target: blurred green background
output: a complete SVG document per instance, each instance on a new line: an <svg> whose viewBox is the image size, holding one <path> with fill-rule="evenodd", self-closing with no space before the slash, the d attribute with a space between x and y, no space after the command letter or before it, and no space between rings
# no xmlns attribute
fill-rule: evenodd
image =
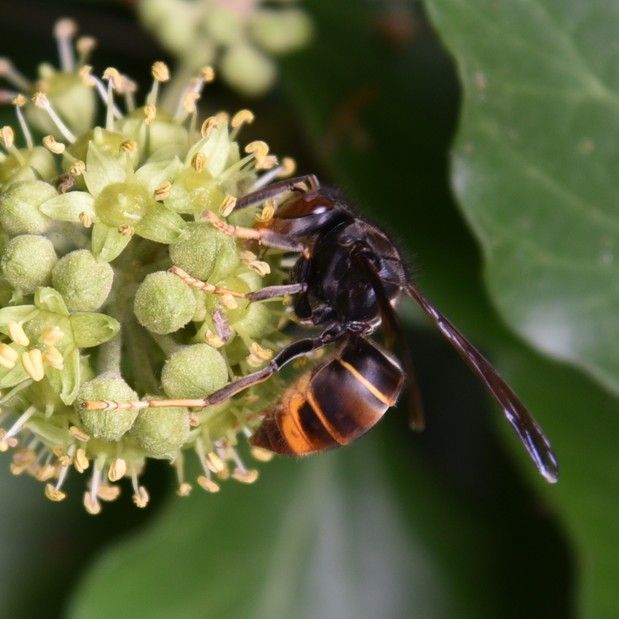
<svg viewBox="0 0 619 619"><path fill-rule="evenodd" d="M619 617L619 469L616 442L619 437L619 283L615 253L619 234L616 142L619 131L619 57L616 40L619 7L608 0L428 0L424 3L404 0L308 0L302 3L316 24L313 44L279 60L280 79L268 96L250 101L218 83L208 89L202 101L207 110L252 108L258 117L248 136L267 140L275 152L295 156L299 169L341 186L364 214L391 230L410 260L420 286L490 357L545 427L561 461L561 483L551 488L540 479L498 409L451 349L411 307L402 308L429 418L424 435L408 433L405 406L392 411L380 427L347 449L302 461L278 460L262 467L262 480L250 487L226 484L219 495L174 496L170 466L150 464L145 480L154 499L145 512L125 501L112 504L96 517L86 515L79 500L50 504L35 481L9 476L7 456L0 468L0 617L290 618ZM2 55L10 56L22 71L33 74L39 61L56 59L50 27L59 16L72 16L100 42L94 59L98 72L113 64L146 85L152 60L174 61L138 23L132 1L0 1ZM2 110L5 123L13 112Z"/></svg>

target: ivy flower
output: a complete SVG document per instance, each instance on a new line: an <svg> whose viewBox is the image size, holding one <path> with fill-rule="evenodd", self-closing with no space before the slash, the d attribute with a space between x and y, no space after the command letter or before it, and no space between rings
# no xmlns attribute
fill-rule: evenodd
<svg viewBox="0 0 619 619"><path fill-rule="evenodd" d="M289 311L284 303L248 302L240 295L283 280L278 257L259 258L211 223L207 213L248 226L256 216L248 209L233 214L236 199L294 170L291 159L278 160L262 140L240 146L239 133L255 119L248 109L230 115L221 111L200 122L197 105L205 86L215 77L212 67L202 67L187 81L172 112L164 112L159 103L161 91L171 77L166 64L157 61L151 66L152 86L138 105L135 82L112 66L98 75L86 62L96 42L90 37L76 38L77 26L66 18L55 25L61 66L42 65L38 82L26 79L8 59L0 61L0 73L11 86L0 97L14 104L17 127L0 127L0 449L13 452L12 473L30 475L45 483L45 496L54 501L64 500L67 475L87 475L83 504L90 514L100 513L102 502L117 499L126 477L135 505L145 507L150 497L139 479L148 458L167 459L177 468L179 496L188 495L194 483L186 477L185 461L193 458L200 468L195 482L208 492L218 492L220 482L229 477L248 484L259 474L243 462L244 440L259 421L259 414L278 393L277 380L260 385L234 400L201 410L173 407L139 411L86 411L77 404L84 400L115 400L204 396L267 362L287 341L280 328ZM257 449L249 451L259 460L269 459L270 453ZM102 105L104 123L95 122ZM258 217L270 216L267 204Z"/></svg>

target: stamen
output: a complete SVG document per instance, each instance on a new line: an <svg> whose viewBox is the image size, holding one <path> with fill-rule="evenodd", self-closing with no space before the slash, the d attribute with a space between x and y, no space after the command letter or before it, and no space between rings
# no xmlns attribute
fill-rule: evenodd
<svg viewBox="0 0 619 619"><path fill-rule="evenodd" d="M50 500L56 502L62 501L66 498L66 494L58 489L51 483L47 483L45 487L45 496Z"/></svg>
<svg viewBox="0 0 619 619"><path fill-rule="evenodd" d="M4 367L8 369L12 369L16 364L19 354L10 346L4 343L0 343L0 366Z"/></svg>
<svg viewBox="0 0 619 619"><path fill-rule="evenodd" d="M62 355L56 347L53 346L43 353L43 360L56 370L62 371L64 368L64 360Z"/></svg>
<svg viewBox="0 0 619 619"><path fill-rule="evenodd" d="M135 228L132 226L128 224L120 224L122 225L118 226L118 230L123 236L132 237L135 233Z"/></svg>
<svg viewBox="0 0 619 619"><path fill-rule="evenodd" d="M170 79L170 73L166 64L161 61L156 61L151 68L151 74L153 78L153 83L149 94L146 99L146 104L156 105L158 97L160 84L166 82Z"/></svg>
<svg viewBox="0 0 619 619"><path fill-rule="evenodd" d="M169 197L172 187L172 183L169 181L165 181L163 184L154 190L154 196L155 200L161 202L165 200Z"/></svg>
<svg viewBox="0 0 619 619"><path fill-rule="evenodd" d="M21 108L27 103L27 98L20 94L13 99L13 103L15 106L16 115L27 147L30 151L34 146L33 138Z"/></svg>
<svg viewBox="0 0 619 619"><path fill-rule="evenodd" d="M249 109L244 109L237 112L232 118L230 122L232 129L233 129L230 134L230 140L235 141L243 125L248 124L252 124L255 119L255 115Z"/></svg>
<svg viewBox="0 0 619 619"><path fill-rule="evenodd" d="M89 514L94 515L100 514L101 506L98 500L98 493L101 482L102 464L101 458L100 457L95 460L89 490L85 492L83 500L85 509Z"/></svg>
<svg viewBox="0 0 619 619"><path fill-rule="evenodd" d="M233 478L242 483L250 484L255 482L258 478L259 474L258 470L254 469L247 469L235 449L231 447L229 447L228 451L236 466L232 473Z"/></svg>
<svg viewBox="0 0 619 619"><path fill-rule="evenodd" d="M198 484L205 490L212 493L218 492L220 488L218 484L211 479L211 471L215 472L213 469L212 460L211 456L216 456L213 454L205 455L204 447L202 439L199 438L196 442L195 450L205 475L200 475L197 479ZM221 462L222 470L225 465Z"/></svg>
<svg viewBox="0 0 619 619"><path fill-rule="evenodd" d="M81 212L79 215L79 220L82 226L86 228L88 228L92 227L93 223L92 217L88 214L85 212Z"/></svg>
<svg viewBox="0 0 619 619"><path fill-rule="evenodd" d="M252 342L250 346L250 353L247 358L247 362L250 367L256 368L264 364L264 362L269 361L273 356L273 351L267 348L262 347L256 342Z"/></svg>
<svg viewBox="0 0 619 619"><path fill-rule="evenodd" d="M153 123L156 117L157 113L157 109L155 105L151 104L146 104L143 109L144 117L144 124L148 126Z"/></svg>
<svg viewBox="0 0 619 619"><path fill-rule="evenodd" d="M97 494L98 498L107 502L111 502L115 500L120 496L121 492L121 488L118 486L105 483L102 483L99 487Z"/></svg>
<svg viewBox="0 0 619 619"><path fill-rule="evenodd" d="M191 165L194 170L199 173L203 171L205 167L207 161L206 156L202 153L198 152L192 157L191 161Z"/></svg>
<svg viewBox="0 0 619 619"><path fill-rule="evenodd" d="M0 130L0 140L5 146L7 150L11 151L14 146L14 133L13 129L9 126L3 126Z"/></svg>
<svg viewBox="0 0 619 619"><path fill-rule="evenodd" d="M77 39L75 46L78 53L78 63L81 67L87 62L92 52L97 46L97 41L94 37L90 36L83 36Z"/></svg>
<svg viewBox="0 0 619 619"><path fill-rule="evenodd" d="M182 452L179 452L175 459L173 463L176 473L178 482L177 496L185 497L189 495L192 489L192 485L185 481L184 474L184 456Z"/></svg>
<svg viewBox="0 0 619 619"><path fill-rule="evenodd" d="M8 323L9 338L10 337L12 341L19 345L24 346L28 346L30 342L29 338L26 335L21 323L17 322L11 319Z"/></svg>
<svg viewBox="0 0 619 619"><path fill-rule="evenodd" d="M126 474L127 470L127 465L126 461L122 458L116 458L110 465L108 472L108 478L111 482L115 482L121 479Z"/></svg>
<svg viewBox="0 0 619 619"><path fill-rule="evenodd" d="M45 377L45 372L41 350L37 348L35 348L28 351L23 352L21 358L22 365L27 374L36 382L40 381Z"/></svg>
<svg viewBox="0 0 619 619"><path fill-rule="evenodd" d="M32 448L28 447L26 448L19 449L14 452L10 466L10 470L13 475L20 475L26 470L32 467L32 466L36 461L36 453Z"/></svg>
<svg viewBox="0 0 619 619"><path fill-rule="evenodd" d="M75 468L79 473L82 473L89 468L89 461L87 457L85 449L79 447L76 452L73 464Z"/></svg>
<svg viewBox="0 0 619 619"><path fill-rule="evenodd" d="M70 426L69 431L72 436L81 442L88 442L91 437L82 429L76 426Z"/></svg>
<svg viewBox="0 0 619 619"><path fill-rule="evenodd" d="M213 130L219 126L219 121L216 116L211 116L204 120L201 126L201 135L203 138L207 138Z"/></svg>
<svg viewBox="0 0 619 619"><path fill-rule="evenodd" d="M71 174L75 177L81 176L86 170L86 165L84 161L80 160L75 160L72 164L69 169L70 174Z"/></svg>
<svg viewBox="0 0 619 619"><path fill-rule="evenodd" d="M66 140L71 143L73 143L77 140L75 136L60 118L59 116L52 106L46 94L40 91L35 93L32 100L36 106L46 111L54 124L59 131Z"/></svg>
<svg viewBox="0 0 619 619"><path fill-rule="evenodd" d="M261 462L268 462L273 459L274 453L268 450L261 447L252 446L250 450L251 455L257 460Z"/></svg>
<svg viewBox="0 0 619 619"><path fill-rule="evenodd" d="M205 83L209 83L215 80L216 74L214 68L211 66L206 66L201 69L200 76Z"/></svg>
<svg viewBox="0 0 619 619"><path fill-rule="evenodd" d="M230 215L236 206L237 198L233 196L229 195L224 198L224 199L218 209L220 214L224 217L226 217Z"/></svg>
<svg viewBox="0 0 619 619"><path fill-rule="evenodd" d="M130 155L138 151L138 145L136 141L132 140L126 140L121 143L119 148L123 152Z"/></svg>
<svg viewBox="0 0 619 619"><path fill-rule="evenodd" d="M269 199L265 201L262 209L260 211L256 216L256 220L261 223L266 223L272 220L275 214L276 210L276 205L275 200Z"/></svg>
<svg viewBox="0 0 619 619"><path fill-rule="evenodd" d="M43 145L52 153L58 155L63 154L66 148L65 143L57 142L54 136L50 135L46 135L42 140Z"/></svg>
<svg viewBox="0 0 619 619"><path fill-rule="evenodd" d="M135 505L139 508L145 508L149 501L149 495L145 487L138 484L137 475L133 472L131 476L132 485L134 493L132 498Z"/></svg>
<svg viewBox="0 0 619 619"><path fill-rule="evenodd" d="M70 73L75 70L75 59L72 45L72 41L76 34L77 30L77 25L72 19L64 18L56 22L54 29L54 36L57 42L61 69L65 72Z"/></svg>
<svg viewBox="0 0 619 619"><path fill-rule="evenodd" d="M10 59L3 57L0 60L0 77L4 78L19 90L27 92L32 88L31 82L19 71L15 67Z"/></svg>

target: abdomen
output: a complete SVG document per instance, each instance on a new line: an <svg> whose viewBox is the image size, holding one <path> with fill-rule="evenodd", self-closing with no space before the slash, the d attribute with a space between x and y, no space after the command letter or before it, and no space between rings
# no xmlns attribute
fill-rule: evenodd
<svg viewBox="0 0 619 619"><path fill-rule="evenodd" d="M403 387L404 376L400 367L395 360L372 342L360 337L351 337L341 351L337 355L301 377L287 389L273 409L267 412L261 425L251 439L251 443L282 455L304 455L318 452L354 441L374 426L389 408L395 404Z"/></svg>

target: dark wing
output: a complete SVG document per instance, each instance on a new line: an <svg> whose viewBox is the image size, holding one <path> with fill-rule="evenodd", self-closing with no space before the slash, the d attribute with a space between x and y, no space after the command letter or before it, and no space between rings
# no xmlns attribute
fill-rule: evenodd
<svg viewBox="0 0 619 619"><path fill-rule="evenodd" d="M466 339L454 325L437 310L413 284L409 284L406 288L407 293L417 302L422 309L434 322L467 363L476 373L502 408L506 417L518 435L539 471L549 483L555 483L558 479L558 461L548 440L539 426L513 391L503 380L492 366L474 346Z"/></svg>
<svg viewBox="0 0 619 619"><path fill-rule="evenodd" d="M401 362L407 378L407 384L409 411L409 422L411 429L419 432L425 430L425 417L421 395L412 359L406 338L403 333L398 316L393 307L385 291L382 279L373 264L363 253L359 252L353 255L363 267L375 293L381 316L382 326L385 333L386 347L390 350L395 351Z"/></svg>

